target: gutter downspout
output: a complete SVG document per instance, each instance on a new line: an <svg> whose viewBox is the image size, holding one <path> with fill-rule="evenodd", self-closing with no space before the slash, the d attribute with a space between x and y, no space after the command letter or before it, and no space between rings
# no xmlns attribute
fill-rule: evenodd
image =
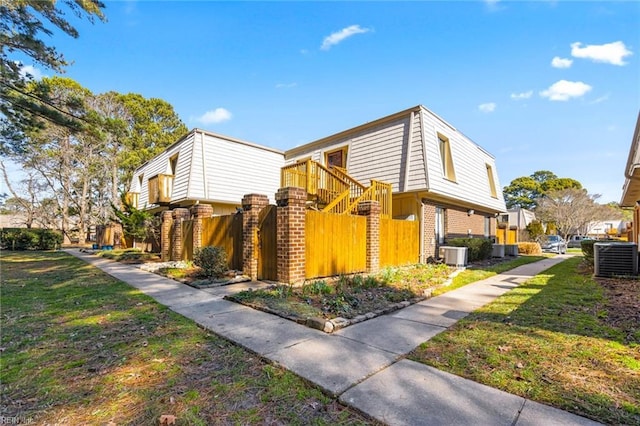
<svg viewBox="0 0 640 426"><path fill-rule="evenodd" d="M419 251L420 249L419 261L422 265L426 263L425 259L424 250L425 246L424 229L424 216L425 208L421 198L417 200L420 204L420 209L419 230L420 234L419 243ZM416 198L418 198L418 194L416 194Z"/></svg>

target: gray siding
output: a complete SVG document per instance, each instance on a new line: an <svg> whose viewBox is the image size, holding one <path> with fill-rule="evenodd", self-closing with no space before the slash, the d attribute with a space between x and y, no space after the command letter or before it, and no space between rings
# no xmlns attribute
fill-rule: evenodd
<svg viewBox="0 0 640 426"><path fill-rule="evenodd" d="M436 195L450 199L454 204L458 201L503 211L505 207L494 158L468 138L424 107L412 109L374 122L309 144L307 149L303 146L294 149L295 154L287 153L287 164L309 157L324 164L324 153L343 147L348 146L347 165L348 173L367 186L370 179L378 179L392 184L394 192L427 191ZM456 179L454 183L444 177L437 132L449 138ZM492 198L486 170L487 163L492 167L498 198Z"/></svg>
<svg viewBox="0 0 640 426"><path fill-rule="evenodd" d="M450 198L499 210L504 210L505 206L494 158L462 134L428 111L423 109L425 127L424 132L427 154L427 162L430 192ZM449 139L456 178L455 183L444 177L437 133L441 134ZM491 166L494 173L494 180L498 197L492 198L486 168L487 163Z"/></svg>
<svg viewBox="0 0 640 426"><path fill-rule="evenodd" d="M280 184L280 169L284 164L284 156L281 152L204 132L193 130L185 138L157 156L138 169L134 174L130 187L132 192L139 192L139 206L149 208L158 207L148 203L148 178L160 174L170 174L170 157L178 155L171 199L171 203L187 200L213 201L238 205L245 194L258 193L267 195L272 203ZM143 178L142 185L138 184L140 174Z"/></svg>

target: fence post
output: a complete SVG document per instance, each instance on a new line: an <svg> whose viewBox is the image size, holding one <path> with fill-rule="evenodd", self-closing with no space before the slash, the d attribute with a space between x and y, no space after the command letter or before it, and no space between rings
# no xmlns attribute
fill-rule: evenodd
<svg viewBox="0 0 640 426"><path fill-rule="evenodd" d="M171 260L171 245L170 232L173 226L173 213L170 209L162 212L161 237L161 261L167 261Z"/></svg>
<svg viewBox="0 0 640 426"><path fill-rule="evenodd" d="M183 251L183 247L182 222L185 220L189 220L190 216L189 210L185 208L177 208L172 211L173 223L173 237L171 243L172 250L171 251L171 260L176 261L182 260Z"/></svg>
<svg viewBox="0 0 640 426"><path fill-rule="evenodd" d="M258 280L258 263L259 243L258 239L259 217L260 211L268 205L268 196L260 194L248 194L243 197L242 202L243 212L242 216L243 224L243 274L248 276L253 280Z"/></svg>
<svg viewBox="0 0 640 426"><path fill-rule="evenodd" d="M119 223L113 223L109 226L111 226L113 230L113 244L114 248L119 249L123 248L122 245L123 229L121 224Z"/></svg>
<svg viewBox="0 0 640 426"><path fill-rule="evenodd" d="M306 207L307 193L303 188L288 187L280 188L276 194L277 214L277 281L292 284L304 281L306 275L305 244L306 240L305 235Z"/></svg>
<svg viewBox="0 0 640 426"><path fill-rule="evenodd" d="M193 236L193 253L195 254L196 250L202 247L203 243L203 218L210 218L213 214L213 206L206 204L198 204L193 206L190 210L193 221L193 226L192 230Z"/></svg>
<svg viewBox="0 0 640 426"><path fill-rule="evenodd" d="M381 209L379 201L363 201L358 204L358 215L366 216L366 273L374 273L378 272L380 263L380 223Z"/></svg>

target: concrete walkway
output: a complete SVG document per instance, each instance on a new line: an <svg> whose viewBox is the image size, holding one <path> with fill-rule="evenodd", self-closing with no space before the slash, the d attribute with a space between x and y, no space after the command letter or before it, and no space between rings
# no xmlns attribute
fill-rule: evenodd
<svg viewBox="0 0 640 426"><path fill-rule="evenodd" d="M532 263L429 299L398 311L350 326L330 335L223 299L224 295L250 288L257 288L268 284L256 282L199 290L143 270L71 249L66 252L84 260L116 278L127 283L177 312L193 320L202 326L294 372L338 398L342 402L386 424L394 425L596 425L600 423L547 406L405 359L404 355L470 313L537 274L566 259L567 254Z"/></svg>

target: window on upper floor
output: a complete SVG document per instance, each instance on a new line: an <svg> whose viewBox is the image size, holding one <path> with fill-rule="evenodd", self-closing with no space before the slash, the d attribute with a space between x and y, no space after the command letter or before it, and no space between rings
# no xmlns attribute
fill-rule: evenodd
<svg viewBox="0 0 640 426"><path fill-rule="evenodd" d="M456 178L452 156L450 140L443 135L438 133L439 148L441 157L442 167L444 177L449 180L455 182Z"/></svg>
<svg viewBox="0 0 640 426"><path fill-rule="evenodd" d="M331 151L325 153L325 165L329 168L333 167L346 168L347 147L344 147L337 150Z"/></svg>
<svg viewBox="0 0 640 426"><path fill-rule="evenodd" d="M490 193L493 198L497 198L497 192L494 177L493 170L491 166L492 165L486 164L487 175L489 184Z"/></svg>
<svg viewBox="0 0 640 426"><path fill-rule="evenodd" d="M177 168L178 156L178 154L176 154L169 158L169 169L170 175L175 176Z"/></svg>

